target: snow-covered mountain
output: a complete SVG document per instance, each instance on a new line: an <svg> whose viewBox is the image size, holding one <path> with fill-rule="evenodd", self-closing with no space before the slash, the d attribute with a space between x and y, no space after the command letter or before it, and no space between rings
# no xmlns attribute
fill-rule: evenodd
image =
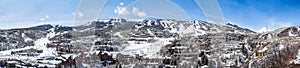
<svg viewBox="0 0 300 68"><path fill-rule="evenodd" d="M270 30L267 29L267 27L263 27L256 32L261 33L262 33L270 31Z"/></svg>
<svg viewBox="0 0 300 68"><path fill-rule="evenodd" d="M187 35L192 36L203 35L209 33L213 33L226 32L242 34L255 34L255 32L251 31L251 30L239 27L237 25L229 24L230 23L224 24L219 24L202 21L197 20L193 21L178 21L170 19L157 19L137 20L115 19L110 19L106 20L102 20L89 22L87 24L79 26L71 27L66 26L56 25L53 26L48 24L21 29L1 30L1 37L3 45L7 46L11 45L18 46L23 46L25 43L29 45L25 45L26 46L32 46L37 39L44 37L49 33L50 33L49 30L53 30L55 35L51 38L48 38L53 41L60 41L63 39L69 39L69 41L73 41L73 43L82 44L81 42L84 41L89 42L87 43L93 44L95 40L97 40L96 36L103 36L103 38L109 38L113 37L118 38L149 38L153 37L162 38L174 38L178 36L183 36Z"/></svg>
<svg viewBox="0 0 300 68"><path fill-rule="evenodd" d="M221 24L197 20L193 21L179 21L171 19L147 19L143 20L127 19L109 19L105 20L92 21L80 26L73 26L51 25L47 24L43 25L20 29L0 30L0 56L7 56L23 54L26 50L31 49L39 51L40 50L44 52L38 53L34 56L44 59L48 59L44 57L55 57L64 61L67 59L60 59L66 55L71 56L78 57L76 63L79 66L89 66L94 67L107 65L106 63L112 64L119 63L124 63L127 67L134 66L139 66L128 63L133 61L117 59L120 55L127 59L137 59L152 62L154 66L158 66L159 64L165 64L162 66L169 67L176 66L178 67L186 65L184 64L197 65L202 67L208 66L212 68L213 64L208 64L208 61L218 63L219 67L226 67L235 65L239 67L247 66L251 66L258 58L260 52L265 52L271 55L269 49L279 48L279 49L283 50L288 47L288 43L293 43L290 41L286 42L285 39L290 39L297 40L297 38L289 38L292 37L299 37L300 35L299 27L291 27L278 29L273 31L263 32L255 32L249 29L240 27L237 25L230 23ZM85 61L88 59L100 60L101 62L89 61ZM27 61L25 58L15 58L16 60ZM181 60L179 61L172 61L172 63L166 60ZM100 56L100 58L90 58L94 56ZM35 58L30 61L40 61ZM105 61L102 56L106 56ZM255 56L257 59L251 59ZM46 62L52 64L54 62ZM97 62L101 65L96 65ZM195 62L199 64L192 64ZM163 60L163 63L159 62ZM141 64L147 64L146 62Z"/></svg>
<svg viewBox="0 0 300 68"><path fill-rule="evenodd" d="M300 36L299 32L300 32L299 28L300 30L300 27L298 26L294 27L288 27L277 29L273 31L270 31L262 33L257 37L264 39L278 38L281 37L299 37Z"/></svg>
<svg viewBox="0 0 300 68"><path fill-rule="evenodd" d="M7 50L17 48L21 48L27 46L33 46L33 42L37 39L44 37L45 37L45 34L47 34L47 31L43 30L29 28L26 28L22 29L18 29L4 30L0 30L0 38L1 50Z"/></svg>

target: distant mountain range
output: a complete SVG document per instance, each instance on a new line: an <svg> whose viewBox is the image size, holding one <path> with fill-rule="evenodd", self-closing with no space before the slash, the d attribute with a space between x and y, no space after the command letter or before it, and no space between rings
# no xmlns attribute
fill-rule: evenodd
<svg viewBox="0 0 300 68"><path fill-rule="evenodd" d="M10 50L22 50L22 48L29 47L37 49L41 49L47 52L38 56L54 56L58 53L65 52L75 54L86 54L80 58L85 58L98 51L102 51L116 56L116 53L120 53L131 56L137 56L135 55L143 56L143 58L163 57L166 59L173 57L178 52L172 51L174 49L185 50L178 53L184 53L185 54L180 54L181 60L185 60L190 62L194 62L194 60L201 61L208 58L210 62L216 62L220 63L221 67L224 66L237 65L237 67L256 65L263 64L261 63L255 63L255 61L265 61L265 63L273 60L267 56L273 56L276 50L285 50L292 45L299 40L300 34L300 27L290 27L277 29L273 31L261 32L256 32L246 28L240 27L237 25L230 23L213 23L199 20L191 21L179 21L171 19L153 19L138 20L122 19L112 19L92 21L80 26L69 26L53 25L47 24L25 28L2 30L0 30L0 55L4 55L7 56L12 55ZM275 55L295 54L298 48L285 52L281 52ZM190 56L197 57L193 59L185 58ZM279 60L288 58L275 58ZM89 61L77 61L84 63ZM203 61L200 65L205 65ZM286 60L283 62L287 62L291 60ZM180 66L183 64L179 64L176 66ZM181 61L177 63L183 63ZM166 52L170 53L165 54Z"/></svg>
<svg viewBox="0 0 300 68"><path fill-rule="evenodd" d="M106 34L110 33L111 34L120 33L120 35L126 37L126 38L135 37L173 37L187 35L202 35L207 33L220 32L228 32L246 34L257 34L254 31L244 28L238 26L230 23L224 24L211 23L203 21L196 20L194 21L178 21L170 19L157 19L137 20L115 19L110 19L106 20L92 21L84 25L71 27L67 26L53 25L47 24L26 28L14 29L4 30L0 30L1 34L0 35L1 39L0 43L4 43L2 44L8 46L14 44L14 46L34 46L33 42L37 39L43 37L48 34L50 29L54 29L55 33L57 33L55 37L53 38L61 38L67 34L69 38L75 39L81 37L85 37L100 34ZM119 35L115 37L119 38ZM89 41L93 43L93 40ZM104 36L107 37L112 37L110 36ZM32 39L30 40L27 39Z"/></svg>
<svg viewBox="0 0 300 68"><path fill-rule="evenodd" d="M31 35L27 38L34 39L41 38L36 36L31 36L36 33L42 32L41 35L45 35L44 33L48 31L46 30L53 29L56 33L60 32L71 33L75 34L75 33L79 34L86 33L89 35L93 35L93 34L97 33L96 30L104 30L104 29L112 31L113 33L120 32L125 32L129 30L132 32L127 34L129 34L134 35L134 34L131 33L137 33L135 35L139 35L163 37L164 36L158 36L158 34L154 35L151 35L150 32L167 32L168 33L182 35L180 34L193 35L201 35L206 33L217 32L230 32L244 34L255 34L259 35L260 38L268 38L267 36L277 37L290 36L300 36L299 31L299 27L295 27L283 28L263 33L258 33L249 29L240 27L236 25L229 23L223 24L204 22L206 21L197 21L199 20L191 21L178 21L170 19L157 19L137 20L115 19L108 19L110 20L105 20L93 21L88 23L84 25L71 27L67 26L54 25L46 24L27 28L15 29L5 30L1 30L2 33L1 36L4 40L3 36L7 38L5 39L12 38L12 37L8 35L12 35L16 34L16 37L20 37L18 38L24 40L21 35L23 34L27 35ZM2 43L6 43L3 40ZM147 29L151 30L149 32Z"/></svg>

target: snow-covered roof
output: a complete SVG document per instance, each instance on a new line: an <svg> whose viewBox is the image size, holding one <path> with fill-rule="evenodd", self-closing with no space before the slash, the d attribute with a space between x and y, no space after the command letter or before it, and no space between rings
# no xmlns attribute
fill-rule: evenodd
<svg viewBox="0 0 300 68"><path fill-rule="evenodd" d="M100 54L105 54L106 53L111 56L112 54L112 53L105 51L104 51Z"/></svg>
<svg viewBox="0 0 300 68"><path fill-rule="evenodd" d="M171 59L171 57L166 57L168 56L164 57L166 59Z"/></svg>
<svg viewBox="0 0 300 68"><path fill-rule="evenodd" d="M262 50L258 50L258 52L264 52L269 49L266 47L265 46Z"/></svg>
<svg viewBox="0 0 300 68"><path fill-rule="evenodd" d="M72 55L74 54L65 54L60 56L67 58L68 58Z"/></svg>
<svg viewBox="0 0 300 68"><path fill-rule="evenodd" d="M83 67L90 67L90 65L83 63L82 62Z"/></svg>
<svg viewBox="0 0 300 68"><path fill-rule="evenodd" d="M189 47L184 46L175 46L177 47L172 47L172 49L185 49Z"/></svg>
<svg viewBox="0 0 300 68"><path fill-rule="evenodd" d="M62 59L60 60L66 61L66 59L61 57L55 57L58 59Z"/></svg>
<svg viewBox="0 0 300 68"><path fill-rule="evenodd" d="M5 61L10 64L13 63L20 63L17 61Z"/></svg>
<svg viewBox="0 0 300 68"><path fill-rule="evenodd" d="M73 55L72 54L71 59L75 59L78 55Z"/></svg>
<svg viewBox="0 0 300 68"><path fill-rule="evenodd" d="M74 59L79 55L75 54L65 54L60 56L67 58L71 57L71 59Z"/></svg>
<svg viewBox="0 0 300 68"><path fill-rule="evenodd" d="M57 65L45 64L39 64L38 67L46 67L55 68L56 66Z"/></svg>
<svg viewBox="0 0 300 68"><path fill-rule="evenodd" d="M42 60L38 62L46 63L55 64L59 64L63 61L57 60Z"/></svg>

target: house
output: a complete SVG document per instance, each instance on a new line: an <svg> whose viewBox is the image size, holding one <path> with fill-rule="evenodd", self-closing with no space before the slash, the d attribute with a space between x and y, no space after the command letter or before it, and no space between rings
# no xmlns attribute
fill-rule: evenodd
<svg viewBox="0 0 300 68"><path fill-rule="evenodd" d="M98 54L99 57L103 65L105 66L109 64L109 65L114 64L117 62L115 61L117 60L113 59L112 54L107 53L109 52L104 52L100 51Z"/></svg>
<svg viewBox="0 0 300 68"><path fill-rule="evenodd" d="M64 54L66 55L62 55L63 60L62 58L63 61L61 62L61 66L68 67L76 67L76 59L78 55L72 54Z"/></svg>
<svg viewBox="0 0 300 68"><path fill-rule="evenodd" d="M7 65L6 62L7 61L1 60L0 63L0 67L5 67Z"/></svg>
<svg viewBox="0 0 300 68"><path fill-rule="evenodd" d="M269 48L265 47L262 49L257 51L256 55L259 56L264 56L264 55L268 49Z"/></svg>
<svg viewBox="0 0 300 68"><path fill-rule="evenodd" d="M16 67L16 64L19 64L19 61L11 60L10 61L6 61L6 67L8 68L12 68Z"/></svg>
<svg viewBox="0 0 300 68"><path fill-rule="evenodd" d="M177 61L176 60L169 57L165 57L163 60L163 64L167 67L169 66L173 66L177 65Z"/></svg>
<svg viewBox="0 0 300 68"><path fill-rule="evenodd" d="M297 60L293 61L290 65L289 63L289 68L300 68L300 62Z"/></svg>

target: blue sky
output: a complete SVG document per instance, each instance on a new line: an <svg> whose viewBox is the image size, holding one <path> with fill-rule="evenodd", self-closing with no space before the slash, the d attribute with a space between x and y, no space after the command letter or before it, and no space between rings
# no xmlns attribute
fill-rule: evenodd
<svg viewBox="0 0 300 68"><path fill-rule="evenodd" d="M300 14L300 0L218 0L221 9L226 22L232 22L242 27L245 27L253 30L257 30L263 27L266 27L270 29L274 29L282 27L295 26L299 26ZM23 0L0 0L0 29L21 28L34 26L44 24L51 24L55 25L57 24L70 26L73 25L73 21L75 14L76 16L76 11L80 1L78 0L33 0L29 1ZM184 10L191 20L205 20L205 18L199 7L193 0L170 0L176 5ZM101 12L98 18L105 19L114 18L118 17L118 13L114 12L117 7L125 7L136 1L134 0L108 0L106 5L103 8L102 14ZM152 12L148 11L138 10L140 12Z"/></svg>
<svg viewBox="0 0 300 68"><path fill-rule="evenodd" d="M274 29L282 27L297 26L299 26L300 25L299 20L300 22L300 0L219 0L219 4L221 8L226 21L231 21L240 26L249 28L255 30L257 30L263 27L266 27L270 29Z"/></svg>

